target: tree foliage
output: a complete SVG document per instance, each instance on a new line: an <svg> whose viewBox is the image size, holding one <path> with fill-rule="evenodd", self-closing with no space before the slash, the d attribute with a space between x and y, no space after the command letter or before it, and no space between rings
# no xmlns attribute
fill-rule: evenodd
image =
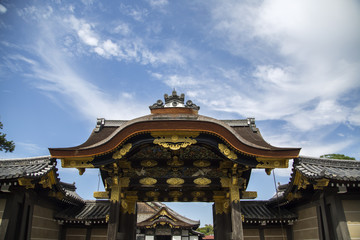
<svg viewBox="0 0 360 240"><path fill-rule="evenodd" d="M198 231L205 234L206 235L213 235L214 233L213 226L210 224L205 224L205 227L198 228L197 231Z"/></svg>
<svg viewBox="0 0 360 240"><path fill-rule="evenodd" d="M15 148L15 145L13 141L8 141L6 138L6 134L5 134L1 132L0 133L0 151L11 152L13 152ZM0 129L3 129L3 125L0 121Z"/></svg>
<svg viewBox="0 0 360 240"><path fill-rule="evenodd" d="M347 156L343 154L324 154L326 155L321 155L320 158L338 159L347 160L355 160L355 158Z"/></svg>

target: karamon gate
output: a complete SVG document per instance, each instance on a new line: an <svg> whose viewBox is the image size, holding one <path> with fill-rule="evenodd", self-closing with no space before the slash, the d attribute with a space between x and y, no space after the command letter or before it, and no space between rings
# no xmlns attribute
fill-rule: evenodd
<svg viewBox="0 0 360 240"><path fill-rule="evenodd" d="M272 168L288 168L288 160L298 156L300 148L276 148L265 142L255 125L255 121L251 118L243 120L218 120L198 114L199 107L189 100L184 104L184 94L178 95L174 90L170 96L165 93L165 103L161 100L150 106L151 114L128 121L98 119L97 125L88 140L80 146L68 148L50 148L51 157L61 159L63 168L78 168L80 175L88 168L99 168L105 188L105 192L94 192L95 199L111 199L110 213L108 217L108 239L117 239L136 240L136 202L156 201L173 202L214 202L213 211L215 239L222 240L232 239L237 240L243 239L242 226L241 206L240 199L255 199L258 193L246 191L252 168L263 168L269 175Z"/></svg>

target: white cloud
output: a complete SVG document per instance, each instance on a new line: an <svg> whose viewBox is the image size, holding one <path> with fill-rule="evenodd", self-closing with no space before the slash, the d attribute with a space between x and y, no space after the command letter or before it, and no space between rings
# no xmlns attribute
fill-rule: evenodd
<svg viewBox="0 0 360 240"><path fill-rule="evenodd" d="M124 23L119 23L115 26L117 27L114 27L112 31L113 33L117 33L125 36L129 35L131 32L130 26L128 24Z"/></svg>
<svg viewBox="0 0 360 240"><path fill-rule="evenodd" d="M137 7L131 7L124 4L121 4L120 6L123 13L127 14L127 15L132 17L135 20L139 22L143 22L145 17L147 17L149 13L146 9L142 9Z"/></svg>
<svg viewBox="0 0 360 240"><path fill-rule="evenodd" d="M38 6L31 6L20 9L17 11L18 15L25 19L27 21L29 18L32 19L39 21L46 19L49 19L53 14L53 8L50 6L36 7Z"/></svg>
<svg viewBox="0 0 360 240"><path fill-rule="evenodd" d="M153 7L163 7L167 5L168 5L168 0L148 0L149 4Z"/></svg>
<svg viewBox="0 0 360 240"><path fill-rule="evenodd" d="M267 1L236 1L228 0L220 3L214 2L211 9L212 22L214 31L210 31L211 37L219 40L218 48L223 49L234 55L244 58L252 63L254 67L252 72L231 69L213 70L206 69L212 77L222 79L221 88L217 88L218 82L204 86L200 89L192 89L192 92L199 91L209 91L224 101L211 106L218 110L233 112L248 116L255 116L259 119L284 119L297 128L305 131L320 126L343 123L350 120L350 124L357 124L357 109L344 103L351 91L360 88L360 82L357 78L360 74L360 58L356 51L360 43L360 5L355 1L296 1L289 2L285 0ZM204 94L202 101L212 103ZM354 96L354 101L360 101L359 96Z"/></svg>
<svg viewBox="0 0 360 240"><path fill-rule="evenodd" d="M130 107L127 103L127 101L129 94L123 92L119 97L112 97L104 93L100 88L95 85L90 83L77 74L75 68L67 63L67 59L54 47L43 41L39 41L37 48L37 54L41 57L42 63L33 67L34 74L33 78L41 80L34 82L36 87L47 92L51 92L55 94L60 94L63 98L67 100L67 104L71 105L87 118L92 120L100 116L112 119L130 119L145 114L140 105L136 107L133 107L137 105L135 102Z"/></svg>
<svg viewBox="0 0 360 240"><path fill-rule="evenodd" d="M90 46L96 47L97 46L99 42L98 38L92 29L93 27L93 25L84 21L85 20L78 19L73 16L72 16L67 20L72 27L77 33L77 34L82 41L86 44Z"/></svg>
<svg viewBox="0 0 360 240"><path fill-rule="evenodd" d="M349 122L350 122L355 125L360 126L360 105L358 105L358 106L354 108L354 109L351 113L349 117Z"/></svg>
<svg viewBox="0 0 360 240"><path fill-rule="evenodd" d="M4 5L0 4L0 14L5 14L7 11L7 9Z"/></svg>
<svg viewBox="0 0 360 240"><path fill-rule="evenodd" d="M34 86L41 90L58 104L70 106L76 110L82 115L92 121L100 116L111 119L131 119L138 116L147 114L147 109L144 109L142 104L134 102L129 107L128 100L133 94L120 90L117 96L112 96L103 92L99 87L85 80L78 72L77 66L69 63L69 58L58 45L60 37L65 31L58 27L56 32L51 26L52 22L47 21L45 26L42 26L37 39L31 52L36 55L36 60L25 57L19 54L7 57L15 61L21 61L26 64L27 70L26 77L31 79ZM81 36L88 40L87 35L92 36L91 27L85 23L80 21L72 21L76 24L77 30L86 29L87 33ZM110 41L104 41L103 49L109 53L116 51L115 45ZM58 100L60 95L61 101Z"/></svg>
<svg viewBox="0 0 360 240"><path fill-rule="evenodd" d="M152 51L149 49L141 38L135 36L124 36L123 38L106 39L100 33L96 33L95 24L89 23L83 19L79 19L74 16L70 16L66 21L67 25L75 31L80 40L94 52L100 56L106 58L114 58L119 61L137 62L145 65L150 64L154 65L161 64L184 64L185 60L181 53L183 50L178 44L172 43L167 46L164 46L164 51ZM121 28L116 31L130 31L124 26L128 26L123 24L117 26ZM125 35L129 32L124 32Z"/></svg>

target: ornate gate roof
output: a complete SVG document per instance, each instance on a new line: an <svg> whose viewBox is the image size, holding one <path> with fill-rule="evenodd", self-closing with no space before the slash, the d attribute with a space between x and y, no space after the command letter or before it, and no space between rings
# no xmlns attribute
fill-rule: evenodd
<svg viewBox="0 0 360 240"><path fill-rule="evenodd" d="M61 158L63 167L78 168L81 174L88 168L100 168L106 191L95 193L95 198L108 198L114 194L113 186L121 186L121 191L126 193L129 202L136 198L142 201L213 201L217 199L229 199L229 189L238 189L231 192L234 199L247 198L256 198L256 192L246 192L248 182L252 168L265 168L268 174L272 168L288 167L288 160L298 156L300 148L281 148L272 146L264 140L255 124L255 120L251 118L240 120L220 120L197 114L200 108L190 100L184 103L185 95L178 96L174 90L170 96L165 94L165 103L161 100L150 106L151 114L128 121L99 119L95 128L87 141L78 146L66 148L49 148L52 158Z"/></svg>
<svg viewBox="0 0 360 240"><path fill-rule="evenodd" d="M56 158L85 157L92 157L109 153L114 151L128 140L140 134L156 132L164 132L175 131L179 132L194 131L207 135L215 136L231 147L235 150L244 154L261 158L293 158L299 155L300 148L281 148L272 146L263 139L258 128L256 128L255 119L251 118L240 120L219 120L198 114L199 107L189 100L184 105L184 95L178 96L174 90L171 96L165 95L165 105L160 99L150 107L151 114L128 121L124 120L108 120L101 118L97 119L97 124L87 141L78 146L66 148L49 148L51 155Z"/></svg>

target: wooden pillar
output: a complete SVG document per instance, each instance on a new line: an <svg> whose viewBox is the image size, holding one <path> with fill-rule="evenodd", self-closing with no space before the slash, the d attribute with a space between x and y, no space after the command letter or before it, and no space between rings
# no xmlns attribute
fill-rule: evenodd
<svg viewBox="0 0 360 240"><path fill-rule="evenodd" d="M119 226L120 215L120 201L111 201L110 204L110 208L108 224L107 235L107 239L110 240L116 240L117 238Z"/></svg>
<svg viewBox="0 0 360 240"><path fill-rule="evenodd" d="M230 240L231 238L231 216L230 211L229 200L224 198L226 197L224 196L214 196L213 212L213 216L214 234L215 240Z"/></svg>
<svg viewBox="0 0 360 240"><path fill-rule="evenodd" d="M238 179L234 176L230 185L230 197L231 217L232 236L232 240L243 240L243 235L242 218L241 214L240 195L240 189L238 183Z"/></svg>
<svg viewBox="0 0 360 240"><path fill-rule="evenodd" d="M231 204L231 217L232 235L232 240L243 240L243 233L242 220L241 211L240 200L238 201L232 201Z"/></svg>
<svg viewBox="0 0 360 240"><path fill-rule="evenodd" d="M120 200L121 188L119 184L118 183L118 177L114 177L112 183L111 187L110 206L109 218L108 222L107 237L108 240L117 240L118 238L119 233L120 213Z"/></svg>
<svg viewBox="0 0 360 240"><path fill-rule="evenodd" d="M122 191L121 187L125 186L124 180L116 176L112 178L111 186L110 207L107 234L107 240L136 240L137 215L136 208L137 196L137 192L129 191Z"/></svg>
<svg viewBox="0 0 360 240"><path fill-rule="evenodd" d="M137 215L136 203L137 199L136 192L126 192L127 196L126 199L122 200L120 215L119 234L119 240L136 240Z"/></svg>

